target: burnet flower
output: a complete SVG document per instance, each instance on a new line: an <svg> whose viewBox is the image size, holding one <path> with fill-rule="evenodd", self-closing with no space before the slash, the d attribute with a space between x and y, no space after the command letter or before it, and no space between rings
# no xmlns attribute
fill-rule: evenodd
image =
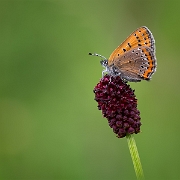
<svg viewBox="0 0 180 180"><path fill-rule="evenodd" d="M140 113L138 109L137 108L137 100L133 90L131 89L129 85L120 78L120 76L115 76L105 75L105 76L101 78L100 82L94 87L95 99L98 104L98 109L101 110L104 117L107 118L109 126L113 129L113 132L118 135L117 136L118 138L122 138L129 134L133 134L134 133L136 134L140 132L140 128L141 124L140 119Z"/></svg>

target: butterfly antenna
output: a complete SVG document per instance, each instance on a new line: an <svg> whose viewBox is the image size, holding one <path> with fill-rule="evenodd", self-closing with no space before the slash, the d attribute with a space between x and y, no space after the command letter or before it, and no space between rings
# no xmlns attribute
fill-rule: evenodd
<svg viewBox="0 0 180 180"><path fill-rule="evenodd" d="M108 59L103 56L99 54L95 53L89 53L89 55L96 56L103 58L104 59Z"/></svg>

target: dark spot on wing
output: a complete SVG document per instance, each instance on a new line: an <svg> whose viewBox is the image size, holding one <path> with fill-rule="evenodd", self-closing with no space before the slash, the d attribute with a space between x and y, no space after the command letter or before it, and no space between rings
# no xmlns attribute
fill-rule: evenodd
<svg viewBox="0 0 180 180"><path fill-rule="evenodd" d="M131 48L130 42L129 44L128 42L128 46Z"/></svg>

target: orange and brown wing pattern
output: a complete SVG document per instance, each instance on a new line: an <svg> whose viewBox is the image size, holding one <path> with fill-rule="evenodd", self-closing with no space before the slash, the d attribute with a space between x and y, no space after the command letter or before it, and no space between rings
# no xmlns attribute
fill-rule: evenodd
<svg viewBox="0 0 180 180"><path fill-rule="evenodd" d="M148 61L148 66L144 73L142 75L143 79L148 80L150 79L152 75L156 70L157 65L156 62L156 58L154 54L154 52L152 52L152 50L148 48L143 48L142 50L146 57Z"/></svg>
<svg viewBox="0 0 180 180"><path fill-rule="evenodd" d="M128 51L134 48L143 47L141 46L146 46L150 48L154 54L155 48L155 41L153 36L149 29L146 27L144 26L139 28L130 35L121 45L116 48L110 56L108 60L108 65L111 65L116 57L121 56Z"/></svg>

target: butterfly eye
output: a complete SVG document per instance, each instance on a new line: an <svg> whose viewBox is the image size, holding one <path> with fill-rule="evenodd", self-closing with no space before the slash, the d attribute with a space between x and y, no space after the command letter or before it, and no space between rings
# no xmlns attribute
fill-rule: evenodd
<svg viewBox="0 0 180 180"><path fill-rule="evenodd" d="M108 61L106 60L101 60L100 62L103 67L107 67L108 63Z"/></svg>

